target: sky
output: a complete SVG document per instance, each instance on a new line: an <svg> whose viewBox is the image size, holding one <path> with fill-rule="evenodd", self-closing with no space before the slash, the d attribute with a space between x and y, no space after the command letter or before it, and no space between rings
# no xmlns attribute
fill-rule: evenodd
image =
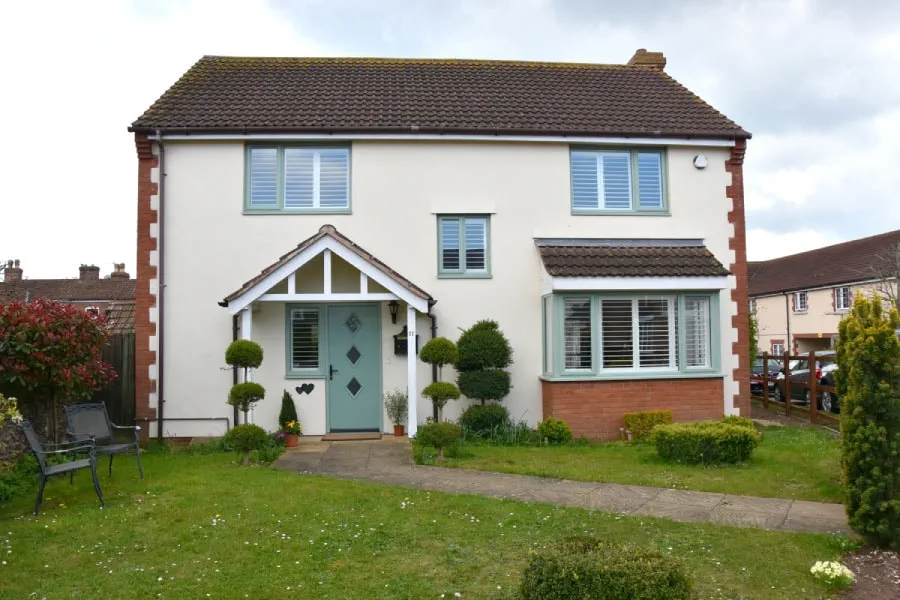
<svg viewBox="0 0 900 600"><path fill-rule="evenodd" d="M0 259L20 258L26 277L76 277L79 264L97 264L105 276L118 261L135 274L137 158L128 125L202 55L450 57L625 63L638 47L666 53L668 73L752 133L744 169L749 259L761 260L900 228L900 171L897 167L900 115L900 2L823 0L754 1L556 0L165 0L150 2L92 2L3 2L0 6L0 114L4 120L0 150Z"/></svg>

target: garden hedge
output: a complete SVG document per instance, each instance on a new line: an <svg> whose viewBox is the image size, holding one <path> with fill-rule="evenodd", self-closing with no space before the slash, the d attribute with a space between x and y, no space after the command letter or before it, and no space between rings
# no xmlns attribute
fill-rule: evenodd
<svg viewBox="0 0 900 600"><path fill-rule="evenodd" d="M749 459L760 440L760 434L753 428L721 422L695 422L664 425L657 426L651 435L651 440L656 446L658 454L664 459L682 463L729 464L743 462Z"/></svg>
<svg viewBox="0 0 900 600"><path fill-rule="evenodd" d="M531 556L524 572L519 594L520 600L568 600L572 599L611 600L687 600L693 597L693 578L685 566L670 555L655 550L606 542L591 536L579 536L555 543Z"/></svg>
<svg viewBox="0 0 900 600"><path fill-rule="evenodd" d="M549 417L538 424L537 429L538 435L542 442L552 445L570 443L573 439L573 435L569 426L564 420Z"/></svg>
<svg viewBox="0 0 900 600"><path fill-rule="evenodd" d="M647 438L655 427L659 425L670 424L673 420L673 413L670 411L645 411L641 412L626 413L624 416L624 428L632 433L633 439L640 440Z"/></svg>

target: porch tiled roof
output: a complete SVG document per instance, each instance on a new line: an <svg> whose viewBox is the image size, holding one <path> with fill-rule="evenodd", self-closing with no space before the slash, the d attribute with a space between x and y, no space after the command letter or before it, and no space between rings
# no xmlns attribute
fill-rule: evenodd
<svg viewBox="0 0 900 600"><path fill-rule="evenodd" d="M316 234L303 241L295 248L261 271L258 275L244 283L241 287L224 298L225 302L229 302L239 297L252 288L281 266L289 262L296 256L324 237L330 237L369 263L376 267L396 282L407 289L414 295L431 303L435 301L433 297L348 238L342 234L332 225L323 225Z"/></svg>
<svg viewBox="0 0 900 600"><path fill-rule="evenodd" d="M726 276L730 273L722 264L699 240L605 240L591 239L569 240L555 240L537 239L536 243L546 271L553 277L705 277Z"/></svg>

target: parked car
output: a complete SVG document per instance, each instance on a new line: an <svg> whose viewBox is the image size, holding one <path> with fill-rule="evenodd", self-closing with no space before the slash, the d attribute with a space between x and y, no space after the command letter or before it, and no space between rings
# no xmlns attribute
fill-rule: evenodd
<svg viewBox="0 0 900 600"><path fill-rule="evenodd" d="M790 394L792 403L810 404L810 390L808 386L810 374L810 363L808 359L801 359L792 362L790 370ZM821 385L834 385L833 374L837 367L835 351L828 350L815 352L815 375L817 382ZM826 412L840 412L835 394L828 392L817 392L817 409ZM782 372L776 381L773 397L776 401L783 402L786 395L786 379Z"/></svg>
<svg viewBox="0 0 900 600"><path fill-rule="evenodd" d="M770 396L774 393L775 384L775 380L781 371L781 362L774 359L768 359L768 366L764 367L764 358L756 358L751 369L751 377L755 378L762 377L766 370L769 378L768 384ZM763 385L762 381L751 379L750 386L751 395L763 396Z"/></svg>

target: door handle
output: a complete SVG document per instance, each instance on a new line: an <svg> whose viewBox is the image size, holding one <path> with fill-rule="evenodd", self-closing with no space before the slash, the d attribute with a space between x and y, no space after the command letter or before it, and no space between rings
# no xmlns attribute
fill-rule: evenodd
<svg viewBox="0 0 900 600"><path fill-rule="evenodd" d="M333 365L329 365L329 380L333 380L333 377L335 373L340 372L336 369L334 369Z"/></svg>

